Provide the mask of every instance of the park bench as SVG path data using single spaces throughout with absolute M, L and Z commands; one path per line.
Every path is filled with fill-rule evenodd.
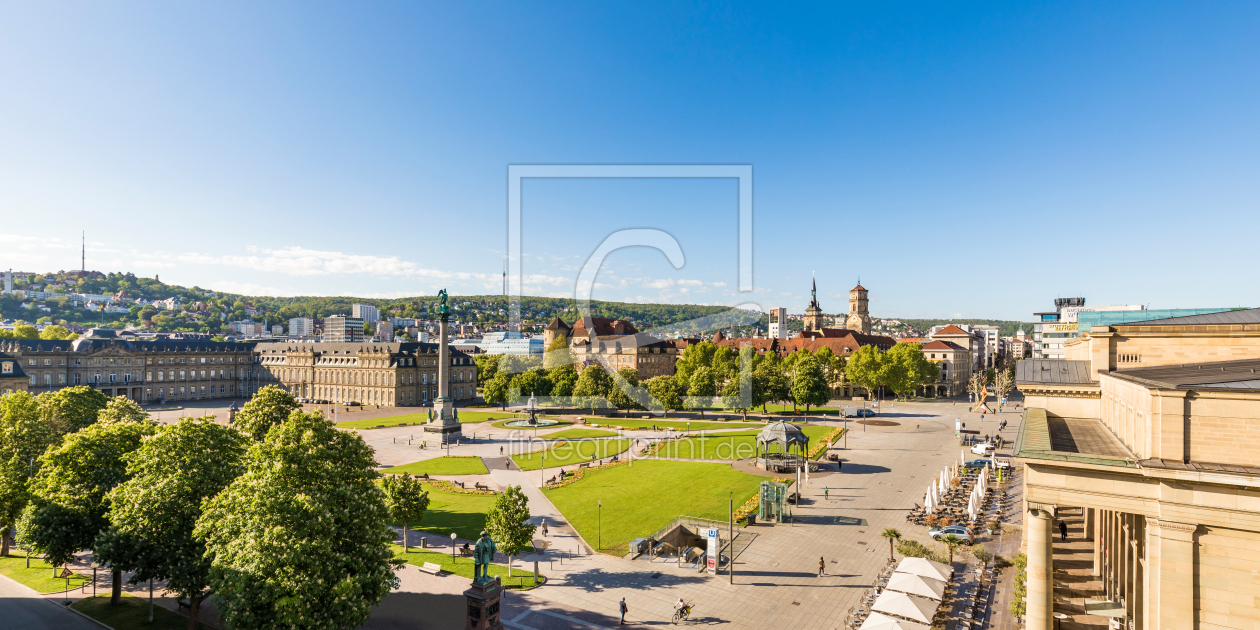
M 579 468 L 588 468 L 590 467 L 590 463 L 588 462 L 584 462 L 579 464 Z
M 418 478 L 423 479 L 429 479 L 429 475 L 426 473 L 422 473 L 422 474 L 418 476 Z
M 441 573 L 442 569 L 441 565 L 428 562 L 426 562 L 419 568 L 422 572 L 431 573 L 429 574 L 437 575 Z
M 477 490 L 489 490 L 488 486 L 485 485 L 481 483 L 476 483 L 474 488 Z
M 186 598 L 182 598 L 177 601 L 177 609 L 183 609 L 187 608 L 190 610 L 191 602 Z
M 461 547 L 459 550 L 461 557 L 472 557 L 472 550 L 468 548 Z
M 554 475 L 552 478 L 551 478 L 547 481 L 547 485 L 551 485 L 556 483 L 557 479 Z
M 457 485 L 461 488 L 465 488 L 465 483 L 462 481 L 452 481 L 453 484 Z

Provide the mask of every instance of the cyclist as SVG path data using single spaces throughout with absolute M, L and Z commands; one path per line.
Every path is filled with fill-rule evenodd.
M 691 606 L 684 601 L 682 597 L 680 597 L 674 606 L 676 613 L 676 618 L 680 620 L 685 618 L 690 614 Z

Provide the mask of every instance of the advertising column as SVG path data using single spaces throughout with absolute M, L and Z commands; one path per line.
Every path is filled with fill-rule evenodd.
M 707 543 L 707 572 L 711 575 L 715 575 L 717 570 L 718 556 L 720 552 L 719 528 L 709 528 L 706 533 Z

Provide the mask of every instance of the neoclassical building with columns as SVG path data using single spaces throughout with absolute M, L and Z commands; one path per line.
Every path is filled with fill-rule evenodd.
M 1063 359 L 1027 359 L 1018 363 L 1016 381 L 1026 400 L 1025 418 L 1015 445 L 1016 460 L 1024 464 L 1024 539 L 1027 549 L 1027 627 L 1050 630 L 1056 612 L 1099 625 L 1113 620 L 1125 628 L 1239 630 L 1260 629 L 1260 438 L 1260 308 L 1098 327 L 1071 343 Z M 1099 586 L 1090 594 L 1054 570 L 1056 520 L 1081 514 L 1084 535 L 1092 542 L 1091 572 Z

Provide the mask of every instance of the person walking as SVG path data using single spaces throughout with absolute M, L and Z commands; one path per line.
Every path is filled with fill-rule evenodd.
M 1067 539 L 1068 529 L 1066 523 L 1063 521 L 1059 521 L 1059 528 L 1061 535 L 1061 539 L 1066 542 Z
M 829 499 L 829 488 L 825 486 L 824 491 L 824 496 L 825 500 Z
M 544 517 L 542 524 L 542 529 L 544 537 L 548 537 L 548 527 L 547 522 Z
M 823 557 L 820 557 L 819 564 L 818 577 L 822 577 L 824 574 L 825 565 L 825 561 Z
M 838 472 L 842 471 L 843 460 L 837 460 L 837 468 Z
M 619 603 L 619 608 L 621 616 L 620 623 L 623 626 L 625 622 L 625 616 L 628 611 L 628 608 L 624 596 Z

